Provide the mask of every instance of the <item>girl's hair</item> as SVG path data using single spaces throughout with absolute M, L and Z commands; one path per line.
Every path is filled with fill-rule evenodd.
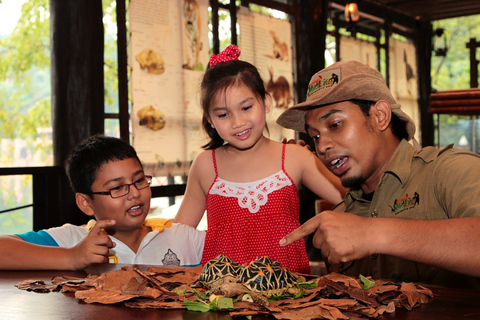
M 217 94 L 222 91 L 225 93 L 228 88 L 234 85 L 244 85 L 248 88 L 263 102 L 266 97 L 266 92 L 265 85 L 256 67 L 247 62 L 239 60 L 232 60 L 218 63 L 212 67 L 207 69 L 201 84 L 201 103 L 203 111 L 202 126 L 210 138 L 210 142 L 201 147 L 207 150 L 215 149 L 223 145 L 224 141 L 208 121 L 210 108 Z
M 66 162 L 66 171 L 71 187 L 75 193 L 80 192 L 80 193 L 89 194 L 92 192 L 91 187 L 97 177 L 98 170 L 106 163 L 113 161 L 118 161 L 132 158 L 137 160 L 143 168 L 143 166 L 134 148 L 128 143 L 120 139 L 99 134 L 90 137 L 84 140 L 73 149 Z

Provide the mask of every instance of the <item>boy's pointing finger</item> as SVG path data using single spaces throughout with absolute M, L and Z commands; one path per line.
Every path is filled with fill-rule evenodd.
M 115 225 L 115 220 L 100 220 L 92 227 L 89 233 L 90 234 L 96 235 L 100 235 L 103 229 L 110 227 L 114 225 Z

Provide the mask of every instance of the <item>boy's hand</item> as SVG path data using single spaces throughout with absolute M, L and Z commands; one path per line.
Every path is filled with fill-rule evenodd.
M 86 237 L 75 246 L 70 249 L 70 260 L 72 263 L 74 269 L 80 270 L 94 263 L 108 263 L 109 249 L 115 247 L 115 243 L 111 240 L 109 236 L 102 232 L 102 229 L 115 225 L 115 220 L 100 220 L 95 224 Z

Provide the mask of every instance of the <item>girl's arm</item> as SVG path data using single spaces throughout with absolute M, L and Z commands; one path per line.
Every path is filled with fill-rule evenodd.
M 288 145 L 296 149 L 288 154 L 292 155 L 296 163 L 301 166 L 301 183 L 318 196 L 334 205 L 335 205 L 342 201 L 347 190 L 346 188 L 342 186 L 340 179 L 327 169 L 323 163 L 318 158 L 318 157 L 305 147 L 301 147 L 297 145 Z
M 205 212 L 206 208 L 206 197 L 208 190 L 208 188 L 213 181 L 213 178 L 208 178 L 213 170 L 213 177 L 214 177 L 213 165 L 212 163 L 211 152 L 203 152 L 195 158 L 189 172 L 185 194 L 179 209 L 173 221 L 191 226 L 195 228 L 197 227 Z

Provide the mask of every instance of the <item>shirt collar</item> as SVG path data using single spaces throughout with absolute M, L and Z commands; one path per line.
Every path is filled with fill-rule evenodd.
M 404 188 L 409 179 L 411 171 L 412 158 L 415 156 L 415 150 L 413 146 L 404 139 L 402 139 L 393 154 L 383 175 L 387 174 L 391 174 L 395 176 L 401 183 Z
M 401 182 L 402 186 L 405 186 L 408 181 L 410 175 L 411 167 L 411 160 L 415 153 L 415 149 L 403 138 L 392 155 L 385 171 L 382 176 L 382 178 L 379 183 L 385 178 L 383 178 L 386 174 L 390 174 L 395 177 Z M 359 190 L 352 190 L 348 192 L 345 197 L 345 203 L 347 206 L 354 200 L 356 201 L 367 202 L 369 201 L 363 198 L 363 192 L 360 188 Z

